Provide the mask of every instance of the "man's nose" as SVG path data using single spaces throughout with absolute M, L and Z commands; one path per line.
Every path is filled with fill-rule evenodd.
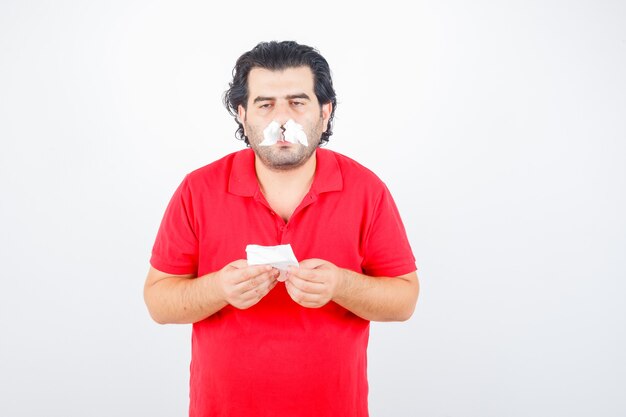
M 293 118 L 292 111 L 288 103 L 276 103 L 274 111 L 273 119 L 279 123 L 282 128 L 288 120 Z

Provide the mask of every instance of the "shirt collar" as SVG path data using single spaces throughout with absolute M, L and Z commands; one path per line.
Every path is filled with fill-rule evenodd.
M 255 195 L 259 187 L 254 166 L 255 162 L 255 156 L 252 149 L 246 149 L 236 153 L 233 159 L 228 186 L 228 191 L 233 194 L 245 197 L 251 197 Z M 332 151 L 318 148 L 316 151 L 316 171 L 314 180 L 311 189 L 314 193 L 319 194 L 324 192 L 339 191 L 343 189 L 343 179 L 340 167 L 335 155 Z

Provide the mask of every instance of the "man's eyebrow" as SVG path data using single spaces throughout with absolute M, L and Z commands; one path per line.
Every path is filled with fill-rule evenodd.
M 288 95 L 287 94 L 286 99 L 292 100 L 290 99 L 305 99 L 310 100 L 310 98 L 307 94 L 303 93 L 301 93 L 299 94 Z
M 259 96 L 254 99 L 253 103 L 255 103 L 263 101 L 270 101 L 275 100 L 275 97 L 267 97 Z
M 297 94 L 293 94 L 285 96 L 285 99 L 289 100 L 296 99 L 303 99 L 310 100 L 310 97 L 305 93 L 301 93 Z M 258 96 L 253 100 L 253 104 L 263 101 L 272 101 L 277 99 L 273 97 Z

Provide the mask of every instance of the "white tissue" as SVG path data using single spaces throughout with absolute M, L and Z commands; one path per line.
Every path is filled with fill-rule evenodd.
M 272 121 L 263 131 L 264 139 L 260 144 L 260 146 L 272 146 L 280 140 L 282 131 L 284 127 L 284 140 L 295 144 L 300 143 L 305 146 L 308 146 L 308 142 L 306 134 L 304 131 L 302 126 L 297 123 L 292 119 L 290 119 L 281 127 L 277 121 Z
M 300 143 L 305 146 L 308 146 L 307 136 L 303 130 L 303 127 L 291 119 L 286 122 L 284 126 L 285 130 L 284 137 L 285 135 L 285 140 L 295 144 L 299 142 Z
M 286 281 L 285 272 L 289 266 L 299 267 L 297 259 L 290 244 L 270 246 L 251 245 L 246 246 L 247 259 L 248 265 L 269 265 L 281 271 L 278 281 Z
M 260 146 L 271 146 L 277 142 L 281 135 L 281 127 L 279 123 L 273 120 L 263 131 L 264 139 L 260 144 Z

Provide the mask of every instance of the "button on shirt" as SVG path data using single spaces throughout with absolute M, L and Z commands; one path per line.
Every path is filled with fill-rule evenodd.
M 340 267 L 383 279 L 387 279 L 416 271 L 415 262 L 399 213 L 387 188 L 372 172 L 347 157 L 328 150 L 316 149 L 316 173 L 311 188 L 287 223 L 273 211 L 260 191 L 255 172 L 253 150 L 247 149 L 229 155 L 186 176 L 170 201 L 157 236 L 151 259 L 152 267 L 169 274 L 202 276 L 220 269 L 230 262 L 246 257 L 246 244 L 266 245 L 291 244 L 298 259 L 321 258 Z M 290 298 L 283 282 L 279 284 L 256 305 L 244 310 L 228 306 L 193 326 L 190 392 L 190 416 L 246 416 L 326 416 L 363 417 L 368 415 L 366 353 L 370 323 L 333 302 L 316 309 L 301 307 Z

